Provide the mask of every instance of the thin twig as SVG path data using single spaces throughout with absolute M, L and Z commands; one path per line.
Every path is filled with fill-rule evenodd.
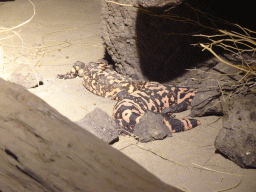
M 231 173 L 218 171 L 205 167 L 192 162 L 193 165 L 197 166 L 202 170 L 207 170 L 208 171 L 215 172 L 223 174 L 230 175 L 238 176 L 242 177 L 244 175 L 242 175 Z

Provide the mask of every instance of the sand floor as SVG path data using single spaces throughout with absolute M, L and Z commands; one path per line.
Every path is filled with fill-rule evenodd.
M 43 85 L 29 90 L 44 100 L 66 117 L 73 121 L 78 121 L 97 106 L 111 115 L 113 106 L 116 102 L 111 100 L 102 98 L 93 94 L 85 89 L 82 84 L 82 79 L 78 78 L 70 80 L 61 80 L 56 78 L 56 74 L 63 74 L 68 72 L 74 62 L 79 60 L 87 63 L 91 61 L 95 61 L 103 57 L 104 51 L 98 32 L 100 24 L 101 5 L 101 0 L 32 0 L 35 6 L 36 11 L 34 17 L 29 20 L 33 14 L 33 7 L 29 0 L 18 0 L 4 2 L 0 1 L 0 29 L 7 28 L 18 27 L 12 30 L 18 33 L 9 32 L 0 32 L 0 48 L 2 44 L 4 57 L 3 60 L 4 72 L 0 73 L 1 77 L 6 78 L 14 67 L 21 63 L 29 63 L 40 73 L 43 78 Z M 220 117 L 205 117 L 200 118 L 202 125 L 190 131 L 175 134 L 171 137 L 160 141 L 155 141 L 148 143 L 139 143 L 134 139 L 130 137 L 121 137 L 119 141 L 112 146 L 128 156 L 165 182 L 191 192 L 197 192 L 222 191 L 226 189 L 232 192 L 249 191 L 251 192 L 256 191 L 256 170 L 242 169 L 229 160 L 220 155 L 215 153 L 214 141 L 222 125 Z M 5 40 L 1 38 L 7 34 L 12 35 L 12 37 Z M 189 111 L 176 115 L 183 117 L 189 114 Z M 22 42 L 24 46 L 22 50 Z

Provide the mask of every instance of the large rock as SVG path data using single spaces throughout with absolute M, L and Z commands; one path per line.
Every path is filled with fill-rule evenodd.
M 161 1 L 151 0 L 128 0 L 118 1 L 118 3 L 102 0 L 102 9 L 101 30 L 100 34 L 108 52 L 115 64 L 115 69 L 120 73 L 127 75 L 132 75 L 139 79 L 163 82 L 168 80 L 183 73 L 185 68 L 190 68 L 198 58 L 202 58 L 202 52 L 198 53 L 195 47 L 191 46 L 192 43 L 198 42 L 198 38 L 195 42 L 190 34 L 197 33 L 202 29 L 194 23 L 186 22 L 185 18 L 193 20 L 197 20 L 197 16 L 191 8 L 181 0 L 166 0 Z M 199 54 L 197 57 L 195 54 Z
M 1 166 L 0 183 L 0 191 L 35 191 L 39 192 L 44 191 L 98 191 L 182 191 L 164 183 L 127 157 L 90 133 L 80 127 L 59 113 L 42 100 L 29 92 L 24 88 L 18 85 L 0 79 L 0 162 Z
M 237 97 L 223 103 L 224 108 L 223 127 L 220 131 L 215 141 L 215 145 L 216 149 L 233 161 L 241 167 L 245 168 L 251 167 L 256 168 L 256 96 L 251 94 L 251 95 Z

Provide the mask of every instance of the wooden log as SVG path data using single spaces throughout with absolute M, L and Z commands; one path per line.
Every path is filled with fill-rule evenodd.
M 22 87 L 5 81 L 0 78 L 0 191 L 6 192 L 11 191 L 38 191 L 65 191 L 69 192 L 74 191 L 130 191 L 134 192 L 143 191 L 182 191 L 166 184 L 161 181 L 132 160 L 72 122 L 63 116 L 45 102 Z

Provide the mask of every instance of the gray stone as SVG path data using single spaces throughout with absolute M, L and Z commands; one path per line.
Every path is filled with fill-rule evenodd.
M 198 91 L 193 99 L 191 103 L 192 108 L 191 110 L 191 114 L 189 114 L 193 117 L 198 116 L 220 115 L 223 115 L 223 112 L 220 97 L 220 92 L 216 90 L 207 90 L 203 91 Z
M 112 143 L 118 140 L 119 136 L 118 135 L 118 128 L 119 128 L 115 121 L 104 111 L 99 108 L 95 108 L 92 112 L 88 113 L 84 118 L 79 121 L 75 122 L 83 128 L 90 132 L 99 138 L 108 143 Z
M 37 86 L 41 84 L 42 84 L 43 80 L 42 76 L 35 70 L 30 65 L 21 63 L 17 66 L 12 73 L 9 80 L 14 83 L 24 86 L 26 88 L 32 88 Z
M 256 168 L 256 95 L 248 95 L 246 96 L 240 95 L 223 104 L 224 108 L 223 127 L 220 131 L 215 141 L 215 145 L 216 149 L 233 161 L 241 167 L 245 168 L 251 167 Z
M 172 136 L 172 132 L 169 129 L 165 124 L 164 122 L 164 118 L 161 114 L 157 114 L 150 111 L 147 111 L 136 125 L 135 124 L 134 131 L 134 135 L 137 136 L 140 142 L 148 142 L 154 140 L 159 140 L 163 139 L 168 136 Z
M 194 98 L 191 104 L 192 105 L 191 116 L 200 116 L 219 115 L 223 115 L 223 110 L 222 103 L 224 103 L 222 95 L 227 98 L 230 93 L 236 91 L 238 87 L 233 85 L 240 85 L 236 82 L 243 77 L 241 74 L 238 74 L 238 70 L 235 68 L 221 62 L 219 63 L 207 70 L 206 66 L 204 69 L 205 73 L 201 73 L 201 82 L 199 88 L 200 88 Z M 243 92 L 247 92 L 247 87 L 243 87 Z

